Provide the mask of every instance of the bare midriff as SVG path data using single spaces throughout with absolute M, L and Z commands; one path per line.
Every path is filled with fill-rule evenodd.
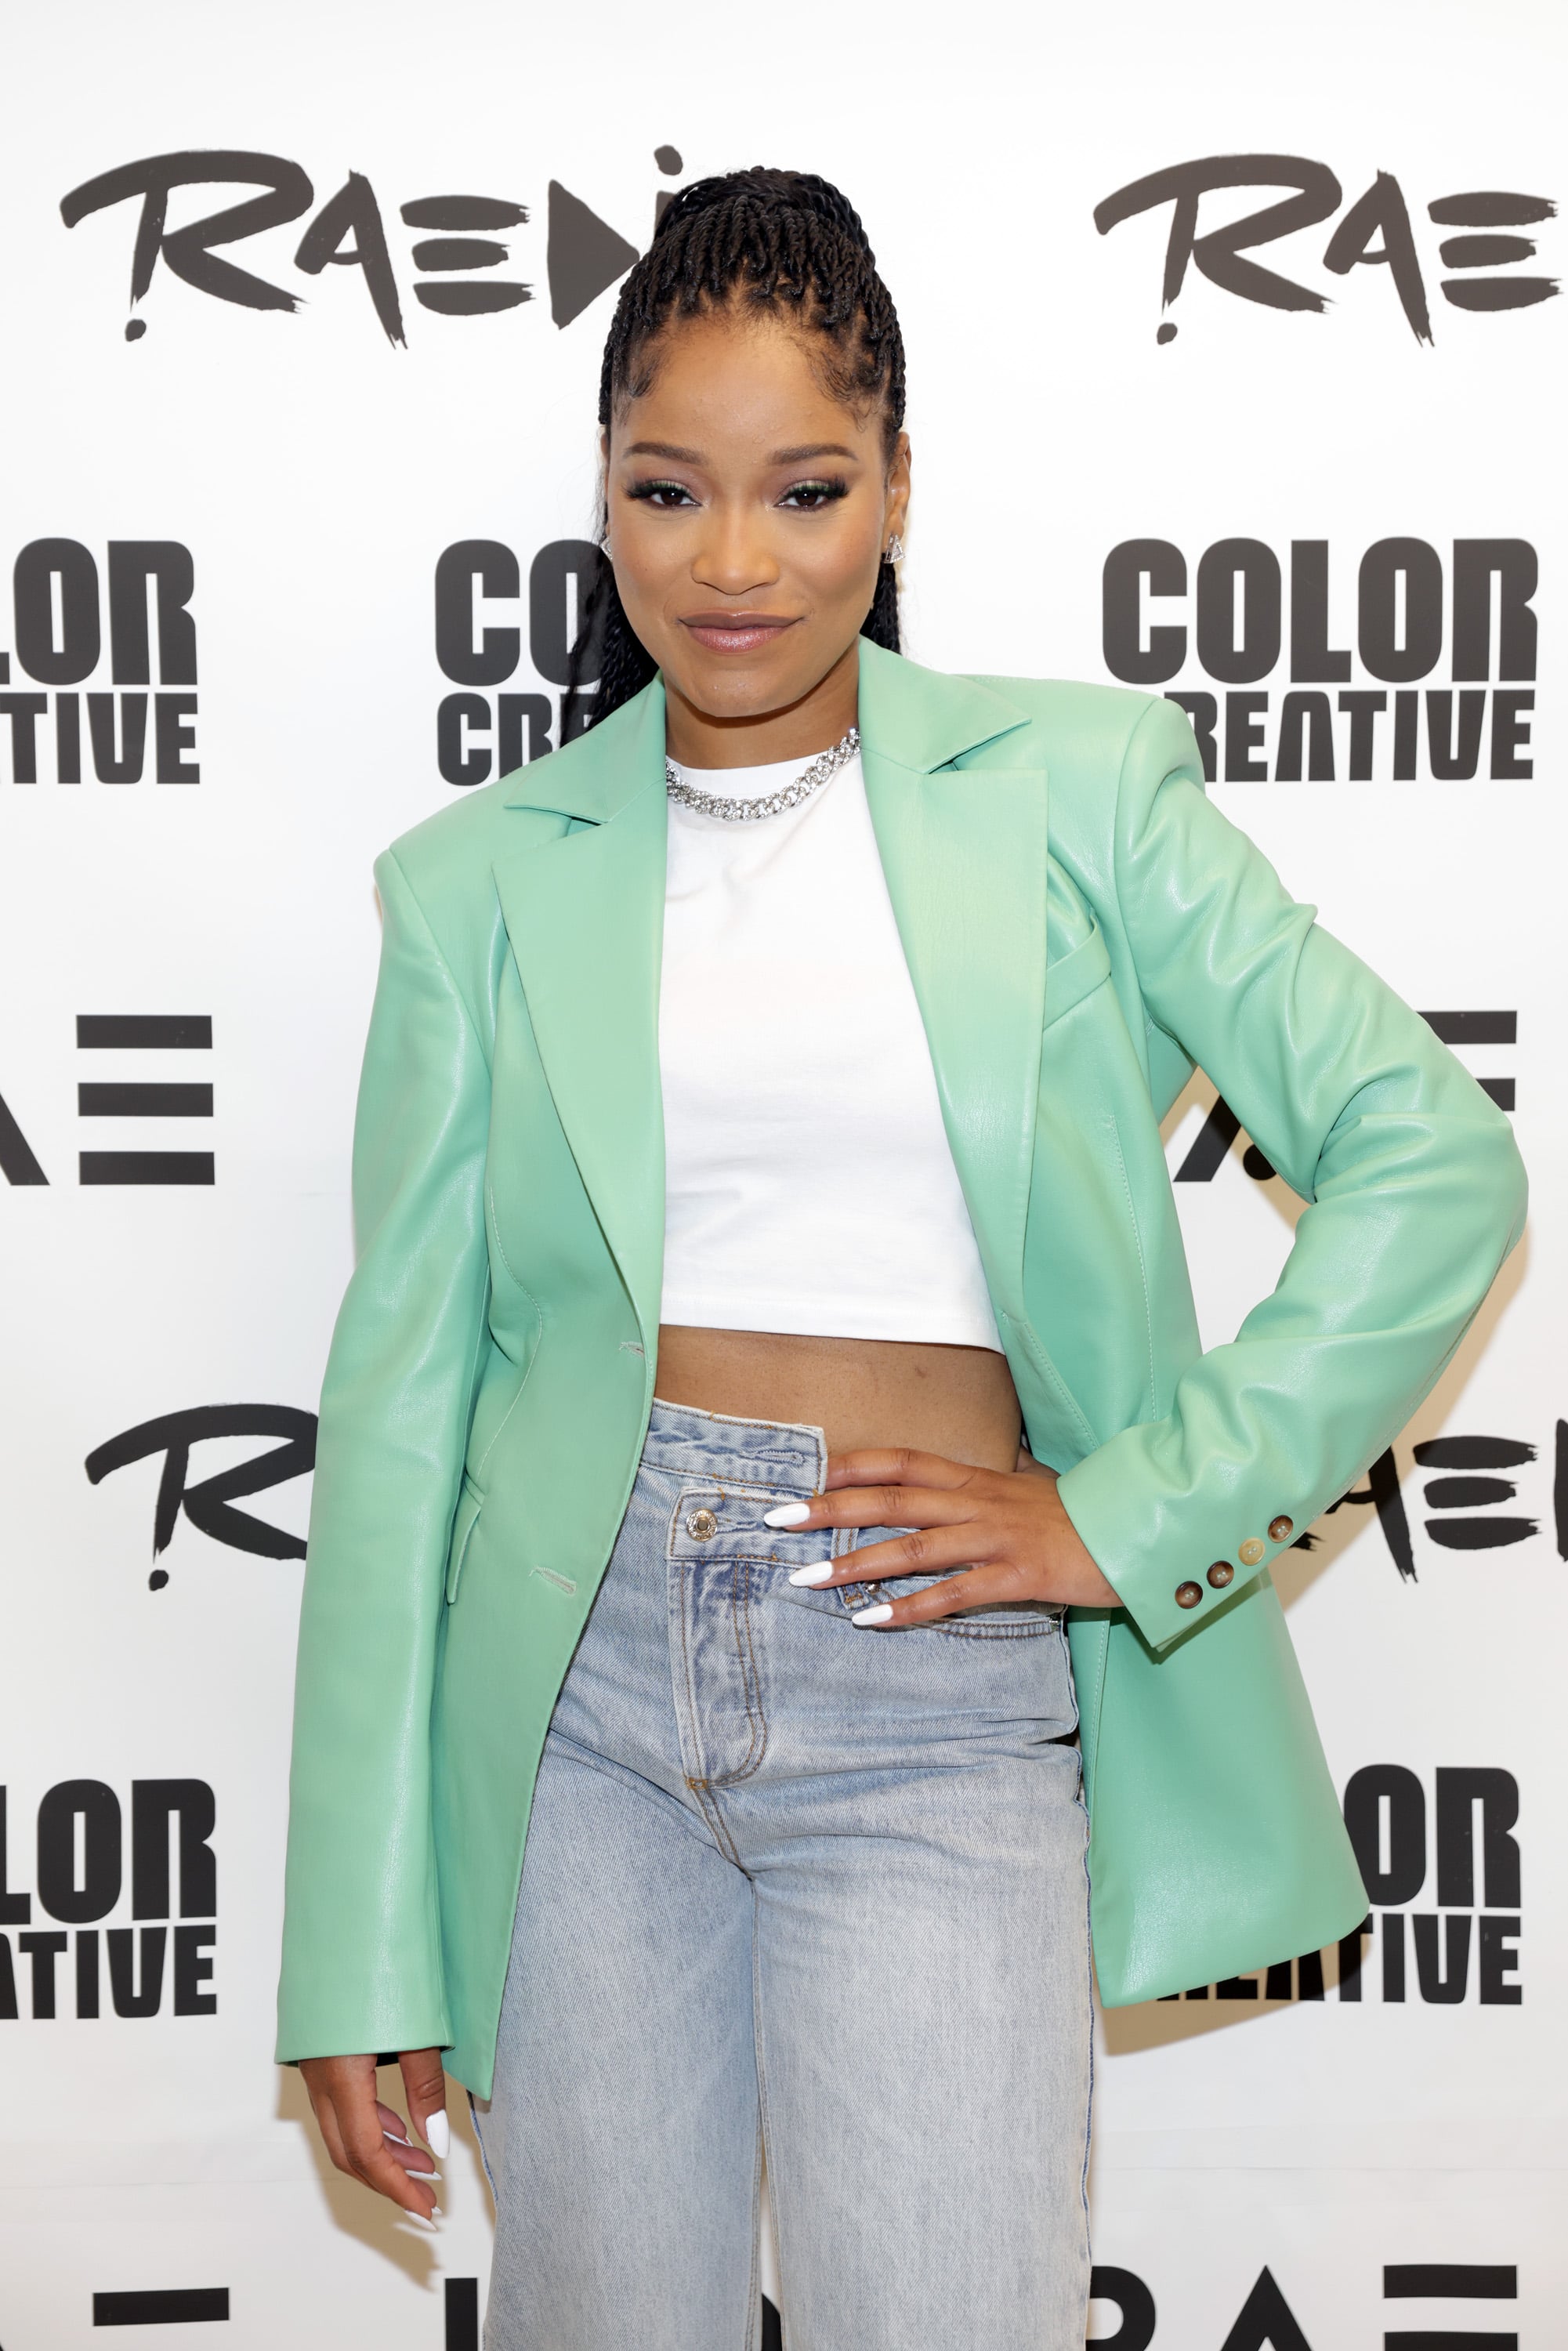
M 732 1416 L 819 1426 L 832 1454 L 871 1447 L 904 1447 L 935 1453 L 977 1467 L 1010 1471 L 1016 1464 L 1022 1424 L 1019 1402 L 1006 1358 L 993 1350 L 973 1346 L 719 1330 L 668 1324 L 660 1328 L 656 1394 L 664 1400 Z

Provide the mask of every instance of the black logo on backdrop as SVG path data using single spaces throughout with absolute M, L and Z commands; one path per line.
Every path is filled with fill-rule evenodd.
M 94 1122 L 107 1119 L 210 1120 L 214 1113 L 212 1082 L 116 1079 L 80 1081 L 77 1088 L 78 1117 Z M 77 1042 L 79 1050 L 125 1052 L 212 1050 L 212 1018 L 204 1015 L 83 1014 L 76 1018 Z M 215 1155 L 204 1150 L 89 1148 L 78 1152 L 79 1183 L 95 1186 L 210 1186 L 214 1182 Z M 12 1186 L 46 1186 L 50 1180 L 12 1109 L 0 1096 L 0 1173 Z
M 1513 2264 L 1387 2263 L 1383 2270 L 1383 2296 L 1386 2303 L 1426 2297 L 1459 2303 L 1511 2301 L 1517 2298 L 1517 2268 Z M 1217 2351 L 1313 2351 L 1299 2320 L 1270 2269 L 1263 2267 Z M 1153 2294 L 1143 2278 L 1125 2269 L 1096 2265 L 1092 2272 L 1091 2300 L 1115 2304 L 1120 2322 L 1116 2332 L 1091 2339 L 1110 2351 L 1147 2351 L 1155 2337 L 1157 2313 Z M 1441 2346 L 1507 2351 L 1517 2344 L 1515 2335 L 1441 2333 L 1388 2333 L 1385 2345 L 1405 2346 L 1405 2351 L 1441 2351 Z
M 1244 301 L 1280 311 L 1323 314 L 1331 298 L 1247 257 L 1256 248 L 1326 222 L 1343 202 L 1341 183 L 1327 164 L 1295 156 L 1251 154 L 1205 158 L 1156 171 L 1116 191 L 1096 207 L 1092 218 L 1101 235 L 1130 218 L 1168 204 L 1172 207 L 1162 284 L 1162 309 L 1168 312 L 1182 290 L 1189 262 L 1213 285 Z M 1441 299 L 1467 312 L 1486 314 L 1531 307 L 1559 293 L 1558 280 L 1520 269 L 1537 256 L 1534 238 L 1505 232 L 1534 227 L 1556 216 L 1551 199 L 1517 192 L 1473 191 L 1434 198 L 1425 209 L 1434 227 L 1470 232 L 1440 238 L 1437 259 L 1448 275 L 1437 282 Z M 1429 346 L 1434 340 L 1428 288 L 1408 204 L 1396 177 L 1380 170 L 1366 191 L 1343 212 L 1321 256 L 1323 269 L 1343 279 L 1361 265 L 1385 269 L 1385 280 L 1414 336 Z M 1206 199 L 1231 190 L 1290 192 L 1222 225 L 1199 232 Z M 1166 317 L 1155 337 L 1164 345 L 1176 337 L 1176 324 Z
M 1323 2001 L 1327 1957 L 1338 2001 L 1362 2001 L 1369 1938 L 1381 1956 L 1377 1977 L 1384 2004 L 1414 2000 L 1435 2005 L 1521 2006 L 1523 1990 L 1518 1980 L 1521 1899 L 1518 1783 L 1512 1773 L 1497 1767 L 1438 1767 L 1433 1775 L 1433 1802 L 1418 1774 L 1400 1764 L 1376 1764 L 1358 1770 L 1345 1786 L 1343 1812 L 1371 1906 L 1363 1925 L 1330 1952 L 1312 1951 L 1259 1971 L 1165 1997 L 1172 2001 Z M 1425 1895 L 1427 1908 L 1411 1910 Z
M 141 159 L 98 174 L 62 198 L 60 211 L 68 230 L 95 213 L 133 201 L 140 205 L 131 266 L 131 302 L 134 310 L 151 290 L 158 263 L 200 294 L 255 311 L 296 313 L 304 297 L 227 258 L 222 249 L 302 220 L 316 203 L 316 191 L 302 166 L 286 158 L 253 151 L 198 150 Z M 507 197 L 453 193 L 412 198 L 398 205 L 398 220 L 415 238 L 394 258 L 382 204 L 368 177 L 350 170 L 341 186 L 315 211 L 292 253 L 295 270 L 317 279 L 329 267 L 351 269 L 389 344 L 406 348 L 402 285 L 425 311 L 446 318 L 475 318 L 509 310 L 533 299 L 533 285 L 501 272 L 512 262 L 511 235 L 530 224 L 528 209 Z M 561 183 L 549 183 L 545 265 L 553 322 L 565 327 L 631 267 L 641 251 Z M 168 227 L 168 205 L 176 190 L 235 185 L 260 190 L 176 229 Z M 679 152 L 665 144 L 654 150 L 654 162 L 667 178 L 685 169 Z M 145 335 L 147 321 L 133 314 L 124 329 L 127 341 Z M 655 197 L 655 223 L 673 191 Z
M 135 784 L 150 773 L 160 784 L 193 784 L 200 780 L 193 732 L 198 703 L 193 689 L 197 677 L 193 559 L 188 549 L 173 540 L 110 540 L 107 547 L 104 582 L 93 553 L 78 541 L 64 538 L 35 539 L 20 550 L 14 568 L 14 655 L 0 651 L 0 686 L 10 687 L 12 659 L 29 680 L 53 692 L 0 691 L 0 716 L 9 720 L 10 778 L 18 785 L 37 784 L 43 762 L 59 785 L 80 785 L 86 770 L 103 784 Z M 100 671 L 107 632 L 110 683 L 84 695 L 75 690 Z M 156 629 L 156 693 L 152 648 Z
M 1516 2264 L 1386 2263 L 1382 2292 L 1385 2301 L 1513 2302 L 1517 2296 Z M 231 2314 L 228 2288 L 178 2288 L 94 2293 L 94 2326 L 228 2321 Z M 1271 2271 L 1264 2266 L 1218 2351 L 1312 2351 L 1312 2346 Z M 1091 2340 L 1113 2351 L 1147 2351 L 1155 2334 L 1157 2307 L 1144 2279 L 1124 2268 L 1095 2263 L 1092 2271 L 1090 2301 L 1116 2307 L 1119 2322 L 1115 2334 Z M 444 2281 L 445 2351 L 479 2351 L 478 2280 L 447 2276 Z M 1390 2333 L 1384 2341 L 1415 2351 L 1444 2351 L 1444 2346 L 1487 2346 L 1487 2351 L 1514 2351 L 1517 2335 L 1442 2332 Z M 776 2307 L 765 2295 L 761 2300 L 761 2351 L 782 2351 L 781 2318 Z
M 1516 2264 L 1388 2263 L 1382 2273 L 1384 2300 L 1437 2299 L 1459 2303 L 1512 2301 L 1518 2296 Z M 228 2321 L 231 2297 L 226 2287 L 94 2293 L 94 2326 Z M 1218 2351 L 1312 2351 L 1312 2346 L 1270 2269 L 1262 2268 Z M 1125 2268 L 1096 2263 L 1092 2271 L 1090 2300 L 1116 2307 L 1119 2322 L 1116 2333 L 1092 2339 L 1110 2351 L 1147 2351 L 1155 2337 L 1157 2307 L 1145 2279 Z M 479 2351 L 478 2279 L 447 2276 L 444 2281 L 445 2351 Z M 1385 2341 L 1407 2346 L 1407 2351 L 1440 2351 L 1441 2346 L 1488 2346 L 1488 2351 L 1509 2351 L 1517 2336 L 1440 2333 L 1389 2335 Z M 762 2297 L 761 2351 L 781 2351 L 780 2314 L 769 2300 Z
M 1490 1434 L 1451 1434 L 1415 1442 L 1409 1448 L 1413 1470 L 1438 1472 L 1426 1479 L 1421 1497 L 1429 1514 L 1419 1522 L 1426 1540 L 1442 1552 L 1471 1552 L 1505 1549 L 1542 1540 L 1542 1517 L 1549 1518 L 1557 1558 L 1568 1561 L 1568 1420 L 1555 1422 L 1549 1491 L 1544 1468 L 1535 1470 L 1540 1448 L 1525 1439 Z M 1371 1508 L 1401 1581 L 1418 1582 L 1416 1542 L 1395 1448 L 1390 1447 L 1369 1465 L 1364 1486 L 1352 1489 L 1327 1508 L 1325 1518 L 1351 1506 Z M 1308 1529 L 1290 1547 L 1315 1551 L 1322 1538 Z M 1526 1478 L 1526 1509 L 1535 1508 L 1542 1516 L 1516 1513 L 1521 1473 Z
M 1429 1853 L 1427 1797 L 1420 1777 L 1402 1765 L 1366 1766 L 1353 1776 L 1344 1792 L 1344 1816 L 1374 1912 L 1358 1935 L 1341 1946 L 1339 1997 L 1359 1999 L 1365 1937 L 1375 1934 L 1381 1951 L 1381 1995 L 1385 2003 L 1405 2001 L 1408 1992 L 1430 2004 L 1459 2005 L 1472 1993 L 1480 2005 L 1520 2006 L 1523 1997 L 1518 1978 L 1521 1922 L 1521 1855 L 1515 1830 L 1521 1800 L 1513 1774 L 1494 1767 L 1437 1768 Z M 1425 1892 L 1432 1908 L 1409 1911 Z M 1406 1915 L 1414 1969 L 1406 1968 Z
M 226 2322 L 230 2319 L 229 2289 L 213 2288 L 144 2289 L 95 2292 L 92 2297 L 94 2327 Z
M 1260 539 L 1235 537 L 1212 543 L 1198 559 L 1189 609 L 1186 556 L 1167 539 L 1124 540 L 1107 555 L 1103 572 L 1103 650 L 1111 674 L 1135 685 L 1166 685 L 1194 661 L 1200 676 L 1228 688 L 1255 686 L 1281 670 L 1286 690 L 1252 692 L 1170 691 L 1194 724 L 1207 780 L 1415 780 L 1529 779 L 1533 774 L 1531 737 L 1535 695 L 1537 666 L 1537 552 L 1529 542 L 1513 538 L 1456 539 L 1448 564 L 1435 545 L 1413 537 L 1379 539 L 1358 559 L 1354 662 L 1343 617 L 1331 629 L 1327 540 L 1291 540 L 1287 558 Z M 1351 684 L 1355 666 L 1370 684 Z
M 586 540 L 548 542 L 529 565 L 526 601 L 528 659 L 535 676 L 555 691 L 455 692 L 444 696 L 437 710 L 437 765 L 446 783 L 465 788 L 505 774 L 547 753 L 569 735 L 582 731 L 589 711 L 580 706 L 567 718 L 560 689 L 567 684 L 570 652 L 602 568 L 600 549 Z M 519 560 L 512 549 L 497 540 L 464 540 L 445 549 L 436 563 L 434 590 L 436 657 L 444 676 L 465 688 L 498 688 L 516 675 L 523 663 L 524 635 L 522 611 L 501 625 L 480 612 L 480 601 L 520 606 L 524 595 Z
M 128 1839 L 120 1797 L 102 1781 L 79 1778 L 49 1788 L 37 1807 L 34 1886 L 38 1910 L 55 1925 L 34 1925 L 35 1892 L 12 1884 L 6 1834 L 6 1791 L 0 1786 L 0 1928 L 20 1932 L 0 1931 L 0 2021 L 51 2021 L 67 2011 L 85 2020 L 110 2013 L 127 2019 L 213 2015 L 218 2003 L 211 1984 L 216 1915 L 215 1798 L 204 1780 L 145 1780 L 131 1782 Z M 131 1923 L 102 1928 L 129 1889 Z
M 1568 1561 L 1568 1421 L 1558 1419 L 1554 1428 L 1549 1490 L 1544 1468 L 1534 1470 L 1539 1447 L 1524 1439 L 1490 1434 L 1453 1434 L 1416 1442 L 1410 1449 L 1414 1469 L 1440 1473 L 1427 1479 L 1421 1496 L 1430 1515 L 1421 1521 L 1426 1539 L 1441 1550 L 1469 1552 L 1510 1548 L 1542 1539 L 1542 1517 L 1550 1519 L 1557 1558 Z M 1365 1488 L 1352 1490 L 1331 1507 L 1331 1512 L 1349 1505 L 1372 1505 L 1393 1561 L 1403 1581 L 1417 1581 L 1415 1542 L 1394 1447 L 1390 1447 L 1370 1466 Z M 1542 1516 L 1518 1515 L 1511 1507 L 1518 1499 L 1520 1476 L 1526 1477 L 1527 1509 L 1533 1506 Z M 1314 1548 L 1318 1538 L 1309 1532 L 1297 1540 L 1300 1547 Z
M 95 1485 L 118 1469 L 162 1453 L 163 1465 L 154 1509 L 152 1547 L 155 1559 L 167 1549 L 181 1513 L 210 1539 L 249 1555 L 274 1560 L 303 1559 L 307 1546 L 301 1539 L 234 1506 L 237 1499 L 263 1492 L 310 1471 L 316 1459 L 317 1415 L 280 1405 L 247 1404 L 196 1407 L 164 1415 L 129 1429 L 95 1448 L 84 1463 L 89 1480 Z M 254 1437 L 281 1437 L 282 1443 L 194 1483 L 191 1478 L 191 1447 L 205 1440 Z M 155 1567 L 149 1578 L 150 1588 L 159 1590 L 169 1582 L 166 1571 Z

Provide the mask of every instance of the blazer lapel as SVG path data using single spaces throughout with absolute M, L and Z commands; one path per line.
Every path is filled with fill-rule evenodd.
M 497 860 L 494 869 L 502 911 L 548 1083 L 585 1187 L 633 1303 L 650 1363 L 656 1344 L 662 1280 L 664 1194 L 664 1154 L 657 1033 L 665 876 L 667 806 L 664 780 L 664 714 L 662 687 L 656 684 L 580 742 L 522 771 L 507 804 L 553 811 L 572 820 L 571 830 Z
M 1008 735 L 1026 726 L 1025 716 L 988 687 L 930 673 L 867 645 L 861 660 L 861 728 L 868 799 L 894 909 L 931 1051 L 947 1134 L 997 1307 L 1023 1322 L 1023 1249 L 1037 1112 L 1046 975 L 1047 799 L 1043 769 L 1006 766 Z

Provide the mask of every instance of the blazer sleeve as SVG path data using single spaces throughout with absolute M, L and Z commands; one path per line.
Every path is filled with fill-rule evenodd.
M 277 2058 L 446 2045 L 452 2035 L 443 1981 L 432 1827 L 429 1727 L 446 1552 L 455 1507 L 488 1294 L 482 1179 L 490 1107 L 488 1066 L 469 1012 L 401 865 L 390 851 L 374 868 L 383 912 L 382 953 L 359 1094 L 351 1170 L 358 1259 L 333 1333 L 323 1388 L 298 1646 Z
M 1286 892 L 1266 857 L 1206 799 L 1192 732 L 1172 704 L 1154 700 L 1134 730 L 1122 766 L 1114 820 L 1117 907 L 1148 1013 L 1203 1069 L 1285 1180 L 1308 1202 L 1278 1286 L 1249 1313 L 1233 1343 L 1205 1352 L 1178 1377 L 1165 1417 L 1124 1430 L 1061 1476 L 1060 1496 L 1079 1533 L 1145 1639 L 1157 1650 L 1203 1624 L 1225 1595 L 1207 1580 L 1211 1562 L 1232 1570 L 1231 1593 L 1262 1572 L 1391 1443 L 1445 1368 L 1523 1227 L 1527 1182 L 1509 1121 L 1416 1013 Z M 1193 1583 L 1202 1599 L 1184 1609 L 1174 1594 Z

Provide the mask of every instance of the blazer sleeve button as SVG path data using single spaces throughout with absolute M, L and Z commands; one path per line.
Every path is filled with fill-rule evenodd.
M 1293 1520 L 1288 1516 L 1281 1514 L 1274 1518 L 1270 1523 L 1268 1531 L 1270 1539 L 1277 1543 L 1285 1541 L 1293 1532 Z
M 1251 1538 L 1243 1541 L 1239 1548 L 1238 1557 L 1244 1566 L 1254 1566 L 1261 1562 L 1265 1554 L 1266 1545 L 1260 1538 Z
M 1211 1564 L 1207 1573 L 1207 1580 L 1214 1589 L 1222 1590 L 1228 1587 L 1233 1580 L 1235 1571 L 1228 1562 L 1218 1561 Z
M 1174 1594 L 1177 1605 L 1184 1609 L 1190 1609 L 1197 1605 L 1203 1598 L 1202 1587 L 1195 1582 L 1187 1581 L 1177 1586 Z

